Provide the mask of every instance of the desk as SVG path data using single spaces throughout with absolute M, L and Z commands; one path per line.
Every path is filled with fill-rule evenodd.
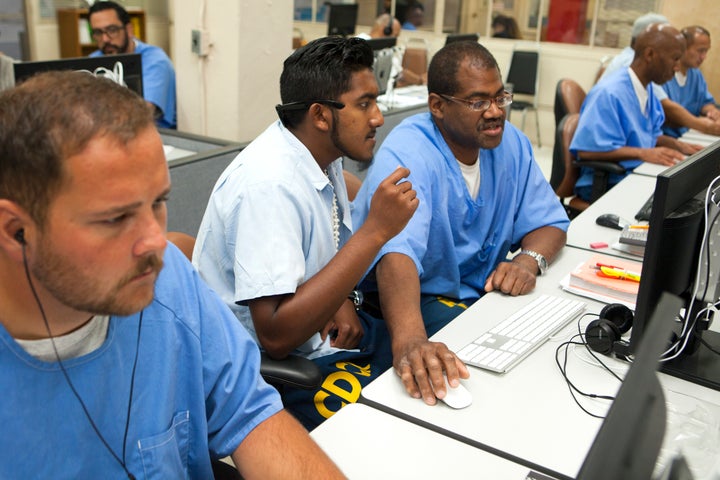
M 656 179 L 649 176 L 631 174 L 627 176 L 579 215 L 571 222 L 567 234 L 567 245 L 604 254 L 637 260 L 642 260 L 641 257 L 610 248 L 619 240 L 620 231 L 595 224 L 595 220 L 600 214 L 613 213 L 630 222 L 635 222 L 634 216 L 650 195 L 654 192 Z M 604 242 L 608 244 L 608 248 L 591 249 L 590 242 Z
M 422 427 L 362 404 L 349 404 L 311 432 L 311 436 L 349 478 L 356 480 L 363 479 L 374 480 L 378 478 L 399 479 L 444 478 L 468 478 L 468 477 L 524 480 L 529 472 L 528 468 Z M 478 475 L 471 474 L 478 471 Z
M 581 412 L 568 392 L 568 388 L 555 363 L 555 350 L 561 341 L 578 330 L 574 321 L 552 340 L 548 342 L 503 376 L 471 367 L 471 377 L 463 382 L 473 395 L 473 405 L 461 410 L 453 410 L 441 403 L 435 406 L 427 406 L 420 400 L 411 398 L 404 390 L 394 371 L 388 371 L 362 390 L 362 401 L 432 429 L 494 453 L 544 473 L 562 478 L 575 478 L 602 421 Z M 457 350 L 540 294 L 570 295 L 559 290 L 558 281 L 589 254 L 586 250 L 565 247 L 544 278 L 539 278 L 536 290 L 528 296 L 510 297 L 495 293 L 488 294 L 434 336 L 433 340 L 445 342 L 450 349 Z M 567 373 L 581 390 L 598 394 L 614 395 L 620 384 L 601 368 L 582 361 L 571 353 Z M 660 374 L 664 388 L 720 403 L 720 392 Z M 602 416 L 607 410 L 609 402 L 582 398 L 582 404 Z M 602 304 L 585 298 L 589 312 L 599 313 Z M 628 364 L 608 358 L 606 362 L 618 369 L 626 369 Z M 583 330 L 592 317 L 580 321 Z

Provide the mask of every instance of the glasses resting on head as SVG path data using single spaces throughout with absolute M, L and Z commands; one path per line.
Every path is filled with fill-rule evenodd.
M 124 30 L 124 27 L 116 25 L 111 25 L 103 29 L 98 28 L 91 30 L 91 34 L 93 38 L 98 39 L 102 38 L 103 35 L 107 35 L 109 38 L 113 38 L 117 37 L 120 32 Z
M 445 100 L 464 104 L 471 110 L 478 112 L 483 112 L 489 109 L 492 103 L 495 103 L 500 109 L 509 106 L 513 100 L 513 95 L 506 91 L 503 94 L 492 99 L 470 100 L 463 99 L 448 95 L 442 94 L 437 94 Z

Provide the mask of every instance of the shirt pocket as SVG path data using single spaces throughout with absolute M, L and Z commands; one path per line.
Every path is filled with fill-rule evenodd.
M 163 433 L 139 440 L 138 445 L 145 478 L 150 479 L 173 478 L 177 479 L 187 478 L 190 424 L 189 419 L 189 410 L 175 414 L 171 427 Z

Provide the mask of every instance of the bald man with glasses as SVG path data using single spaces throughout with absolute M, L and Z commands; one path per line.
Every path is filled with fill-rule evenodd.
M 171 60 L 161 48 L 144 43 L 134 36 L 134 29 L 127 11 L 120 5 L 112 1 L 97 1 L 89 8 L 89 21 L 91 28 L 91 35 L 99 49 L 89 55 L 93 57 L 107 55 L 126 54 L 137 53 L 141 55 L 142 63 L 142 71 L 143 93 L 145 100 L 153 106 L 155 113 L 155 122 L 158 127 L 175 129 L 177 125 L 176 116 L 176 88 L 175 73 Z
M 386 137 L 354 202 L 353 224 L 357 227 L 363 224 L 369 209 L 371 196 L 385 176 L 399 166 L 408 168 L 419 202 L 418 209 L 402 232 L 384 245 L 365 281 L 366 301 L 372 301 L 371 288 L 378 292 L 378 303 L 391 335 L 394 366 L 409 394 L 432 405 L 447 392 L 443 372 L 452 386 L 469 375 L 467 368 L 444 344 L 427 339 L 487 292 L 496 290 L 510 295 L 524 295 L 534 289 L 536 276 L 543 273 L 565 243 L 568 218 L 534 159 L 530 140 L 506 120 L 506 107 L 512 103 L 512 95 L 506 91 L 496 60 L 489 51 L 476 42 L 455 42 L 435 53 L 428 70 L 429 111 L 406 119 Z M 517 250 L 517 254 L 508 262 L 508 254 Z

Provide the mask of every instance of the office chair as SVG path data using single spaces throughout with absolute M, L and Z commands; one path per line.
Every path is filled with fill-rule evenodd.
M 563 205 L 570 219 L 575 217 L 606 192 L 608 188 L 608 181 L 610 173 L 625 173 L 624 168 L 616 163 L 599 161 L 586 161 L 576 160 L 570 151 L 570 145 L 579 121 L 579 113 L 571 113 L 564 116 L 556 128 L 556 132 L 551 173 L 550 184 Z M 592 168 L 594 172 L 591 199 L 590 203 L 574 195 L 574 187 L 580 175 L 580 167 Z
M 586 96 L 584 89 L 574 80 L 567 78 L 563 78 L 557 82 L 554 103 L 554 112 L 556 129 L 565 115 L 572 113 L 579 113 L 583 102 Z
M 521 130 L 524 131 L 526 114 L 528 110 L 534 110 L 537 136 L 537 146 L 541 148 L 541 142 L 537 104 L 539 51 L 530 51 L 514 50 L 512 56 L 509 70 L 505 84 L 512 84 L 512 93 L 533 96 L 532 101 L 526 101 L 514 99 L 510 107 L 511 110 L 520 110 L 522 113 Z
M 402 71 L 396 80 L 395 87 L 424 84 L 427 80 L 427 73 L 429 62 L 429 50 L 427 42 L 423 39 L 415 38 L 411 38 L 407 41 L 402 61 Z
M 260 373 L 267 383 L 273 386 L 281 393 L 284 386 L 309 390 L 319 387 L 322 381 L 322 375 L 318 366 L 310 360 L 296 355 L 291 355 L 281 360 L 273 359 L 264 352 L 261 353 Z M 167 238 L 181 250 L 189 260 L 191 260 L 195 242 L 195 238 L 190 235 L 180 232 L 167 232 Z

